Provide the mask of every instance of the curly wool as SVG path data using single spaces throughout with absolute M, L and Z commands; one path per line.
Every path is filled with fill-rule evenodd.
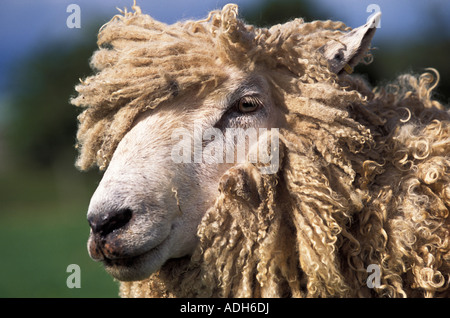
M 261 174 L 257 166 L 249 164 L 234 166 L 222 176 L 219 187 L 220 194 L 215 203 L 206 213 L 198 229 L 200 244 L 192 257 L 170 260 L 155 274 L 141 282 L 121 282 L 121 296 L 144 297 L 344 297 L 367 296 L 390 297 L 449 296 L 450 254 L 449 230 L 450 186 L 450 113 L 437 101 L 432 99 L 432 91 L 438 81 L 433 70 L 418 76 L 406 74 L 387 86 L 373 89 L 357 75 L 335 75 L 328 71 L 327 63 L 317 52 L 318 48 L 348 29 L 343 23 L 330 21 L 305 22 L 299 19 L 265 30 L 246 25 L 238 19 L 236 5 L 228 5 L 222 10 L 212 12 L 207 19 L 167 25 L 155 21 L 135 7 L 135 12 L 117 16 L 99 32 L 99 49 L 90 61 L 98 73 L 77 86 L 78 95 L 72 103 L 86 108 L 80 116 L 78 136 L 80 156 L 76 164 L 84 170 L 96 164 L 102 169 L 106 167 L 118 143 L 141 112 L 163 106 L 184 95 L 205 96 L 221 85 L 227 78 L 224 68 L 234 66 L 246 72 L 259 72 L 266 77 L 277 105 L 286 110 L 286 127 L 280 128 L 280 170 L 274 175 Z M 380 288 L 367 287 L 367 266 L 377 264 L 381 271 Z

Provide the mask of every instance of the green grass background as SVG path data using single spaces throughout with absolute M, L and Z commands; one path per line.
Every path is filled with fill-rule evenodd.
M 118 297 L 118 283 L 107 274 L 100 264 L 91 260 L 88 254 L 86 244 L 89 232 L 86 214 L 89 199 L 97 184 L 98 176 L 88 176 L 72 168 L 62 167 L 51 170 L 13 170 L 0 173 L 0 297 Z M 71 273 L 66 271 L 69 264 L 79 264 L 81 272 L 81 288 L 67 288 L 66 281 Z

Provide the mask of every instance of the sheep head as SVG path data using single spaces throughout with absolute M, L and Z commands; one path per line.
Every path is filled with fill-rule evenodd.
M 360 229 L 350 227 L 355 214 L 362 213 L 367 202 L 381 205 L 380 210 L 393 207 L 393 192 L 387 188 L 387 179 L 379 178 L 374 198 L 369 188 L 388 168 L 381 163 L 393 146 L 384 142 L 399 121 L 385 119 L 387 113 L 398 119 L 405 115 L 400 110 L 385 109 L 384 99 L 391 99 L 390 105 L 416 98 L 411 92 L 392 103 L 392 95 L 375 94 L 362 79 L 347 74 L 367 53 L 374 30 L 374 18 L 362 27 L 351 30 L 341 22 L 315 21 L 308 23 L 298 19 L 266 29 L 247 25 L 237 17 L 237 5 L 228 5 L 200 21 L 186 21 L 167 26 L 141 13 L 139 7 L 115 17 L 100 30 L 98 39 L 99 49 L 92 57 L 91 65 L 98 72 L 75 87 L 79 94 L 71 103 L 86 108 L 79 116 L 78 145 L 81 153 L 76 164 L 83 170 L 95 165 L 106 171 L 90 202 L 88 215 L 91 231 L 88 246 L 91 258 L 103 262 L 108 272 L 121 281 L 136 281 L 152 288 L 151 295 L 252 296 L 292 295 L 297 296 L 338 296 L 370 293 L 364 286 L 363 270 L 367 262 L 387 262 L 384 254 L 367 252 L 388 244 L 372 240 L 358 244 Z M 386 283 L 389 294 L 402 294 L 396 281 Z M 371 228 L 384 233 L 378 219 Z M 129 285 L 122 283 L 122 295 L 129 294 Z M 414 83 L 411 79 L 409 86 L 424 87 L 429 83 Z M 434 119 L 446 120 L 447 115 L 440 113 Z M 387 277 L 398 277 L 386 268 Z M 391 176 L 403 173 L 392 168 Z M 369 214 L 361 223 L 373 221 Z M 239 156 L 239 146 L 246 150 Z M 417 113 L 425 106 L 420 102 Z M 384 205 L 380 197 L 390 201 Z M 440 250 L 448 251 L 448 244 Z M 402 265 L 392 264 L 396 270 Z

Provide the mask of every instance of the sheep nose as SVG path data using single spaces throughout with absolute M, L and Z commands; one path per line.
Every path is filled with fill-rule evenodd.
M 132 210 L 128 209 L 120 209 L 118 210 L 111 210 L 97 214 L 93 214 L 88 217 L 88 221 L 91 228 L 94 234 L 98 234 L 103 237 L 107 236 L 111 232 L 124 226 L 129 222 L 133 215 Z

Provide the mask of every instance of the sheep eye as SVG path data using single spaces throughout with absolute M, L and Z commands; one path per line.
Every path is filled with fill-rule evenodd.
M 255 97 L 243 97 L 238 101 L 237 106 L 237 110 L 242 113 L 248 113 L 256 111 L 261 105 L 261 104 L 260 100 Z

